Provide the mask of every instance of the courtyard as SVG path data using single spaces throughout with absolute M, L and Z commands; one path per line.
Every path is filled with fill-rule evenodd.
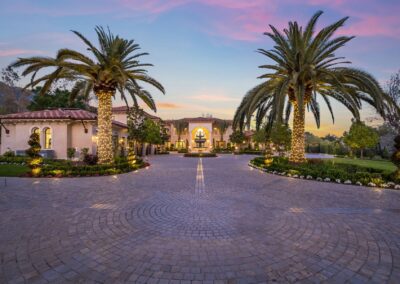
M 326 281 L 338 283 L 350 282 L 397 282 L 400 276 L 400 192 L 296 179 L 266 174 L 250 169 L 247 165 L 252 156 L 242 155 L 221 155 L 217 158 L 183 158 L 179 154 L 150 157 L 151 168 L 120 175 L 82 178 L 9 178 L 0 180 L 0 283 L 7 283 L 92 283 L 118 283 L 122 282 L 143 283 L 212 283 L 315 282 Z

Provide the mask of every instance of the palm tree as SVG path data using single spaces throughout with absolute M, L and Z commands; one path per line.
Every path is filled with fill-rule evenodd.
M 181 139 L 181 135 L 186 131 L 188 126 L 188 122 L 184 120 L 176 120 L 174 123 L 174 125 L 176 132 L 178 136 L 178 142 L 180 145 Z
M 223 137 L 230 125 L 230 123 L 229 122 L 225 120 L 222 120 L 217 122 L 216 127 L 218 130 L 220 134 L 220 142 L 222 142 L 224 141 Z
M 139 62 L 139 58 L 149 53 L 137 53 L 141 47 L 132 40 L 128 40 L 115 35 L 101 27 L 97 26 L 95 30 L 98 38 L 99 49 L 80 33 L 76 31 L 71 31 L 83 41 L 92 57 L 87 56 L 77 51 L 69 49 L 60 49 L 55 58 L 43 57 L 19 58 L 12 66 L 18 67 L 27 66 L 22 75 L 32 74 L 31 82 L 26 87 L 32 87 L 43 82 L 41 93 L 46 93 L 54 82 L 61 79 L 74 80 L 76 83 L 72 94 L 86 97 L 89 92 L 93 91 L 98 99 L 98 149 L 99 163 L 109 163 L 113 162 L 112 137 L 112 99 L 118 91 L 128 107 L 126 92 L 131 96 L 136 106 L 138 97 L 155 112 L 157 110 L 152 96 L 140 87 L 138 82 L 145 82 L 165 93 L 163 86 L 156 80 L 148 76 L 145 67 L 153 65 Z M 54 68 L 51 72 L 36 79 L 36 74 L 44 68 Z
M 345 105 L 355 118 L 359 120 L 359 112 L 363 101 L 373 106 L 383 116 L 384 112 L 384 107 L 387 97 L 383 92 L 376 79 L 368 73 L 357 69 L 345 66 L 350 61 L 345 61 L 343 57 L 336 57 L 335 52 L 354 37 L 345 36 L 333 37 L 334 33 L 345 23 L 348 18 L 344 18 L 322 29 L 318 33 L 314 33 L 315 25 L 323 12 L 319 11 L 313 16 L 304 29 L 296 22 L 289 22 L 289 27 L 281 32 L 270 24 L 271 32 L 264 33 L 273 40 L 275 45 L 272 50 L 259 49 L 258 52 L 264 55 L 275 63 L 260 66 L 260 68 L 267 69 L 271 72 L 258 77 L 267 80 L 250 90 L 243 99 L 235 114 L 234 126 L 243 129 L 244 125 L 249 123 L 252 114 L 256 113 L 255 120 L 258 128 L 266 119 L 269 128 L 274 122 L 287 123 L 293 108 L 293 131 L 292 135 L 290 161 L 300 163 L 305 161 L 304 133 L 305 129 L 305 110 L 307 109 L 313 113 L 318 127 L 320 126 L 320 108 L 317 99 L 318 95 L 326 104 L 334 121 L 331 99 L 335 100 Z

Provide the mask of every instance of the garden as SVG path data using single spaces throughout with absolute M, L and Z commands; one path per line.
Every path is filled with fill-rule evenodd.
M 400 189 L 400 185 L 395 184 L 398 181 L 394 174 L 397 168 L 391 163 L 384 161 L 364 162 L 364 160 L 354 159 L 335 158 L 333 159 L 309 159 L 304 163 L 291 163 L 286 157 L 276 157 L 269 159 L 262 157 L 257 157 L 250 161 L 249 165 L 269 173 L 281 175 L 296 178 L 306 179 L 320 181 L 359 185 L 369 186 L 373 187 L 392 188 Z
M 0 158 L 0 176 L 36 177 L 72 177 L 95 176 L 111 175 L 125 173 L 138 170 L 140 168 L 149 166 L 149 164 L 132 154 L 125 157 L 115 157 L 112 163 L 104 164 L 98 164 L 98 157 L 88 153 L 88 149 L 83 149 L 82 158 L 75 160 L 67 160 L 43 158 L 39 153 L 41 149 L 39 141 L 39 137 L 37 133 L 32 133 L 28 142 L 30 148 L 26 150 L 26 156 L 16 156 L 14 152 L 10 151 L 3 154 Z M 72 158 L 75 154 L 72 148 L 68 148 L 68 157 Z

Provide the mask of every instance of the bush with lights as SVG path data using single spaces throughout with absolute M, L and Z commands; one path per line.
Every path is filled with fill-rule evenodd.
M 31 170 L 31 175 L 34 176 L 38 176 L 40 175 L 43 159 L 40 155 L 41 147 L 39 140 L 39 135 L 36 133 L 32 133 L 28 142 L 28 145 L 31 147 L 25 151 L 29 158 L 28 165 Z

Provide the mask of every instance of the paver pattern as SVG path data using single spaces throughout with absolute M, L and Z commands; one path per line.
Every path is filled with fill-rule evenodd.
M 90 178 L 36 179 L 7 178 L 7 186 L 0 178 L 0 283 L 124 283 L 201 283 L 326 282 L 342 283 L 387 282 L 400 283 L 400 192 L 295 179 L 261 173 L 246 166 L 250 156 L 221 155 L 217 158 L 197 159 L 171 155 L 152 157 L 150 169 L 124 175 Z

